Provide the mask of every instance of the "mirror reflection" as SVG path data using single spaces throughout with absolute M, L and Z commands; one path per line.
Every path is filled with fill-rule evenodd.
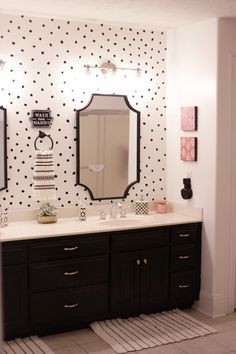
M 6 109 L 1 106 L 0 109 L 0 190 L 6 189 L 7 187 L 7 165 L 6 146 L 6 120 L 7 116 L 6 113 Z
M 131 107 L 126 96 L 120 95 L 105 95 L 93 94 L 89 104 L 81 110 L 77 110 L 77 116 L 78 136 L 77 143 L 78 159 L 77 182 L 87 188 L 92 199 L 102 199 L 125 198 L 131 186 L 135 183 L 139 182 L 139 150 L 140 112 Z

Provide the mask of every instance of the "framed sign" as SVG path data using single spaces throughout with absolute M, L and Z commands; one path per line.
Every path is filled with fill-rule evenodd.
M 180 154 L 181 160 L 186 161 L 197 161 L 197 137 L 181 137 L 180 140 Z
M 30 118 L 32 121 L 32 127 L 46 128 L 51 126 L 53 118 L 52 118 L 50 110 L 32 110 L 32 114 Z
M 186 131 L 193 131 L 197 130 L 197 107 L 195 106 L 191 106 L 187 107 L 181 107 L 181 130 Z

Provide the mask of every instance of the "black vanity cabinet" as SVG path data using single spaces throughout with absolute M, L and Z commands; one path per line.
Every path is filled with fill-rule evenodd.
M 2 253 L 3 275 L 2 279 L 3 297 L 3 305 L 4 338 L 9 338 L 17 336 L 24 336 L 28 330 L 28 301 L 27 278 L 27 250 L 25 242 L 11 242 L 2 245 Z
M 141 228 L 119 231 L 69 236 L 52 237 L 15 242 L 2 242 L 3 258 L 4 340 L 19 336 L 47 334 L 84 327 L 93 321 L 117 317 L 126 317 L 143 313 L 157 312 L 178 307 L 183 308 L 189 307 L 199 298 L 200 284 L 201 252 L 201 222 L 197 223 L 158 227 Z
M 169 239 L 169 229 L 141 230 L 143 229 L 119 234 L 111 235 L 111 273 L 110 308 L 112 316 L 124 316 L 142 312 L 148 312 L 159 311 L 168 305 L 168 287 L 169 249 L 168 245 Z

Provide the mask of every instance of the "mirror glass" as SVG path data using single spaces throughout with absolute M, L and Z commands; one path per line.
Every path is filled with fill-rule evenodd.
M 77 111 L 77 126 L 78 130 L 77 143 L 77 159 L 78 163 L 77 174 L 77 183 L 86 187 L 88 190 L 92 199 L 96 200 L 104 199 L 125 198 L 131 186 L 135 183 L 139 182 L 140 166 L 139 168 L 140 150 L 140 112 L 131 107 L 126 95 L 111 95 L 93 94 L 89 104 L 84 108 Z
M 6 120 L 7 118 L 6 109 L 2 107 L 0 107 L 0 190 L 6 189 L 7 187 L 7 165 L 6 146 Z

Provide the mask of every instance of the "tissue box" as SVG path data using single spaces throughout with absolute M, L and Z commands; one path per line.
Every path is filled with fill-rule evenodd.
M 8 216 L 7 211 L 0 211 L 0 228 L 6 227 L 8 224 Z
M 149 214 L 149 205 L 148 201 L 136 201 L 135 204 L 135 214 L 140 215 L 145 215 Z

